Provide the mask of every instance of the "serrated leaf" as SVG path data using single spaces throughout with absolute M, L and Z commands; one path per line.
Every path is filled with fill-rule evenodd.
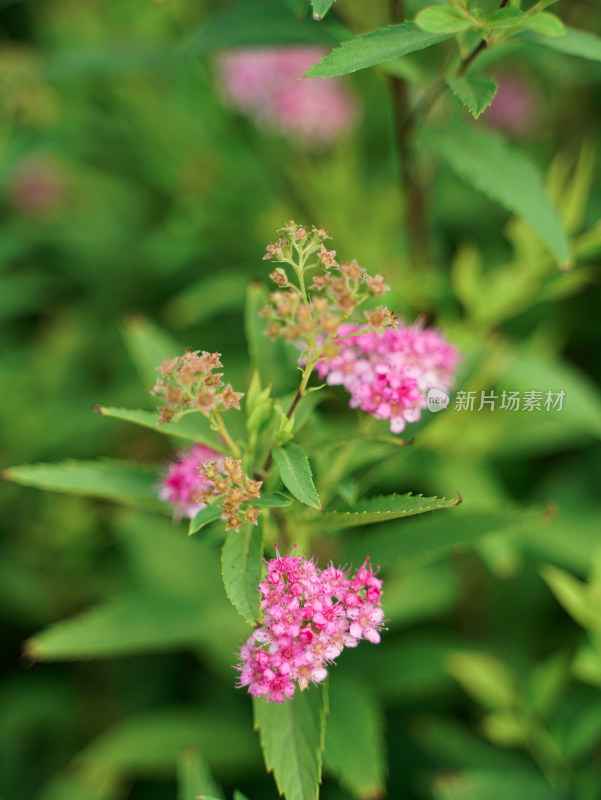
M 272 771 L 279 791 L 288 800 L 317 800 L 322 770 L 322 753 L 324 744 L 326 705 L 325 687 L 321 685 L 295 694 L 294 698 L 283 703 L 267 702 L 261 697 L 253 699 L 255 726 L 259 733 L 267 770 Z
M 524 22 L 523 27 L 533 31 L 543 36 L 550 37 L 563 37 L 565 33 L 565 28 L 563 23 L 556 15 L 549 13 L 540 13 L 533 16 L 528 16 Z
M 228 531 L 226 537 L 222 552 L 222 575 L 225 588 L 228 597 L 238 612 L 250 625 L 254 625 L 260 618 L 260 595 L 258 586 L 261 578 L 263 544 L 261 527 L 255 525 L 245 524 L 240 531 Z
M 530 43 L 546 47 L 561 53 L 593 61 L 601 62 L 601 37 L 593 34 L 566 27 L 564 36 L 558 37 L 552 37 L 539 34 L 531 33 L 524 34 L 522 38 L 526 39 Z
M 99 405 L 94 408 L 101 415 L 133 423 L 156 431 L 162 434 L 184 439 L 194 443 L 207 445 L 223 453 L 223 445 L 215 432 L 211 430 L 207 419 L 201 413 L 186 415 L 176 422 L 171 422 L 158 425 L 159 416 L 157 413 L 144 410 L 109 407 Z
M 318 20 L 322 20 L 332 6 L 335 0 L 311 0 L 313 11 L 314 18 Z
M 346 788 L 357 798 L 371 798 L 384 796 L 386 769 L 384 722 L 382 709 L 366 684 L 355 679 L 336 673 L 332 678 L 329 688 L 329 703 L 324 754 L 324 764 L 326 771 L 334 774 L 341 785 Z
M 270 493 L 262 494 L 260 498 L 253 500 L 252 505 L 257 508 L 270 508 L 287 507 L 293 502 L 291 498 L 280 492 Z
M 16 466 L 8 468 L 2 472 L 2 478 L 23 485 L 46 490 L 109 500 L 129 506 L 169 513 L 167 507 L 159 501 L 157 494 L 158 475 L 155 469 L 131 462 L 109 459 L 92 461 L 66 460 L 62 462 Z
M 452 34 L 467 30 L 473 27 L 473 21 L 468 18 L 457 10 L 446 6 L 437 6 L 428 7 L 420 11 L 415 18 L 415 23 L 418 28 L 426 32 L 440 34 Z
M 321 510 L 321 505 L 313 481 L 311 469 L 307 456 L 297 444 L 290 442 L 285 447 L 273 449 L 273 459 L 282 480 L 287 489 L 301 502 Z
M 403 569 L 412 569 L 423 564 L 430 563 L 443 559 L 451 553 L 464 552 L 488 534 L 514 530 L 518 532 L 524 528 L 541 524 L 541 514 L 535 511 L 511 512 L 459 511 L 450 513 L 430 514 L 415 520 L 392 522 L 376 532 L 365 535 L 354 541 L 349 539 L 343 560 L 360 564 L 368 553 L 373 563 L 392 565 L 396 564 Z
M 222 513 L 220 505 L 216 504 L 206 505 L 189 521 L 188 535 L 192 535 L 207 525 L 221 517 Z
M 201 796 L 208 799 L 219 800 L 221 793 L 206 764 L 196 749 L 187 747 L 178 754 L 177 761 L 178 794 L 176 800 L 196 800 Z
M 455 76 L 447 79 L 447 83 L 455 96 L 468 110 L 473 115 L 476 120 L 491 103 L 495 95 L 498 88 L 497 84 L 490 76 L 469 72 L 463 76 Z
M 362 35 L 343 43 L 341 47 L 335 49 L 325 56 L 307 72 L 306 77 L 321 78 L 347 74 L 376 65 L 385 61 L 430 47 L 449 38 L 449 34 L 432 34 L 421 31 L 413 22 L 407 22 L 400 25 L 391 26 Z
M 475 188 L 525 220 L 536 232 L 560 264 L 564 265 L 570 262 L 569 244 L 557 212 L 546 193 L 537 171 L 523 154 L 492 132 L 465 126 L 448 126 L 443 129 L 430 130 L 424 133 L 423 140 L 425 145 L 439 155 L 453 171 Z
M 458 504 L 458 498 L 429 498 L 409 493 L 404 495 L 392 495 L 372 498 L 360 502 L 350 511 L 338 511 L 326 512 L 320 518 L 320 530 L 335 530 L 389 521 L 397 518 L 419 514 L 434 510 L 449 508 Z

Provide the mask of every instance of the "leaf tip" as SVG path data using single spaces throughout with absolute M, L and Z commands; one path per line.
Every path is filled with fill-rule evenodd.
M 457 490 L 457 499 L 454 505 L 457 506 L 461 504 L 463 500 L 462 495 Z
M 93 412 L 100 414 L 100 415 L 104 415 L 104 410 L 103 406 L 99 403 L 93 403 L 92 408 Z

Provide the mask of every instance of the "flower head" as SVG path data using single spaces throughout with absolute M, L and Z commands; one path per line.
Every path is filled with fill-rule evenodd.
M 163 477 L 159 491 L 159 498 L 173 506 L 175 518 L 185 517 L 192 519 L 207 503 L 200 501 L 203 494 L 210 486 L 210 481 L 201 471 L 202 464 L 209 459 L 221 459 L 220 455 L 211 448 L 203 445 L 196 445 L 187 451 L 178 452 L 178 459 L 171 463 Z
M 341 325 L 337 335 L 338 341 L 325 348 L 324 356 L 318 363 L 316 369 L 321 379 L 325 378 L 329 385 L 343 385 L 351 396 L 349 403 L 352 408 L 359 408 L 377 418 L 389 420 L 392 433 L 400 433 L 407 423 L 416 422 L 427 405 L 427 391 L 432 388 L 446 390 L 451 387 L 460 354 L 437 330 L 429 330 L 418 324 L 386 329 L 379 335 L 351 325 Z
M 266 47 L 230 51 L 222 54 L 217 63 L 226 102 L 253 120 L 257 125 L 273 129 L 291 138 L 304 142 L 327 143 L 333 141 L 352 126 L 357 117 L 357 103 L 344 81 L 335 78 L 323 79 L 302 78 L 308 69 L 327 52 L 319 47 Z
M 345 647 L 355 647 L 362 638 L 378 644 L 383 622 L 381 603 L 382 580 L 377 577 L 368 559 L 352 576 L 345 570 L 332 566 L 320 571 L 314 560 L 293 555 L 280 555 L 276 548 L 276 557 L 267 562 L 265 580 L 259 584 L 263 622 L 240 649 L 239 687 L 247 686 L 251 696 L 265 696 L 267 701 L 282 702 L 292 697 L 297 685 L 302 692 L 311 683 L 321 683 L 327 676 L 327 668 L 340 654 Z

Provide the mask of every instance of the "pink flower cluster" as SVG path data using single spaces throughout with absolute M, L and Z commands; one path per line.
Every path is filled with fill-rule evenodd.
M 198 499 L 204 491 L 208 490 L 212 484 L 200 471 L 205 461 L 223 459 L 221 455 L 209 447 L 199 444 L 186 451 L 181 451 L 177 460 L 172 463 L 168 468 L 159 490 L 159 499 L 168 502 L 174 507 L 174 517 L 179 518 L 185 517 L 191 519 L 206 505 Z
M 455 370 L 460 358 L 458 351 L 444 339 L 438 331 L 424 329 L 420 324 L 386 329 L 380 334 L 369 332 L 352 337 L 327 347 L 323 359 L 319 361 L 316 368 L 321 379 L 326 378 L 328 385 L 343 385 L 351 395 L 350 406 L 364 411 L 379 419 L 389 419 L 392 433 L 401 433 L 407 423 L 416 422 L 427 405 L 427 391 L 434 388 L 446 391 L 452 384 Z M 341 325 L 338 331 L 338 338 L 357 333 L 362 329 L 349 325 Z
M 228 102 L 239 111 L 249 116 L 259 125 L 264 125 L 306 141 L 330 142 L 337 138 L 352 125 L 357 116 L 357 103 L 344 83 L 335 78 L 319 79 L 301 79 L 311 66 L 328 52 L 318 47 L 269 47 L 236 50 L 223 53 L 217 62 L 221 80 Z
M 263 623 L 248 639 L 240 649 L 239 687 L 248 686 L 248 692 L 255 697 L 264 696 L 267 701 L 282 702 L 293 696 L 297 683 L 302 692 L 310 682 L 319 683 L 327 677 L 327 666 L 340 655 L 344 647 L 356 647 L 361 639 L 379 644 L 383 618 L 381 603 L 382 580 L 377 578 L 368 558 L 352 577 L 344 570 L 330 566 L 320 571 L 314 561 L 298 556 L 280 556 L 276 548 L 277 557 L 267 562 L 266 580 L 258 585 L 262 596 Z

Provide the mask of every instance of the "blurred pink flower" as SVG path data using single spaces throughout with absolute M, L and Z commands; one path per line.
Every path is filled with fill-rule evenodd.
M 217 63 L 227 102 L 241 112 L 249 116 L 259 125 L 267 125 L 287 135 L 306 141 L 331 142 L 352 126 L 358 115 L 357 102 L 345 83 L 338 78 L 302 78 L 309 68 L 328 52 L 318 47 L 271 47 L 267 48 L 242 49 L 223 53 Z
M 495 75 L 499 88 L 490 106 L 483 113 L 482 118 L 492 127 L 519 135 L 534 135 L 540 127 L 540 121 L 543 110 L 540 96 L 534 89 L 531 83 L 522 76 L 512 73 Z
M 207 446 L 198 444 L 187 451 L 179 451 L 178 459 L 169 466 L 163 478 L 159 491 L 159 498 L 173 506 L 175 518 L 185 517 L 191 519 L 206 505 L 198 500 L 201 493 L 212 486 L 211 482 L 202 475 L 200 469 L 207 460 L 221 460 L 223 456 Z
M 34 155 L 22 159 L 14 168 L 6 184 L 6 197 L 13 207 L 26 214 L 40 213 L 54 208 L 64 195 L 65 191 L 65 178 L 57 163 L 49 157 L 40 155 Z
M 293 696 L 297 685 L 303 691 L 310 682 L 321 683 L 327 676 L 327 666 L 337 658 L 345 647 L 356 647 L 362 638 L 379 644 L 383 618 L 381 603 L 382 580 L 376 577 L 368 558 L 351 578 L 347 571 L 330 566 L 320 571 L 314 561 L 297 556 L 280 556 L 276 547 L 276 558 L 266 562 L 266 579 L 258 585 L 262 597 L 263 625 L 254 631 L 240 650 L 239 687 L 248 686 L 248 692 L 255 697 L 264 696 L 267 701 L 282 702 Z
M 456 367 L 460 360 L 459 352 L 444 339 L 438 331 L 426 329 L 419 325 L 385 329 L 381 335 L 372 332 L 345 339 L 332 347 L 316 368 L 320 378 L 326 378 L 327 384 L 344 386 L 351 396 L 349 403 L 352 408 L 359 408 L 379 419 L 389 419 L 392 433 L 400 433 L 407 423 L 416 422 L 427 405 L 427 393 L 429 389 L 447 390 L 452 384 Z M 362 330 L 355 326 L 342 324 L 337 336 L 344 337 Z

